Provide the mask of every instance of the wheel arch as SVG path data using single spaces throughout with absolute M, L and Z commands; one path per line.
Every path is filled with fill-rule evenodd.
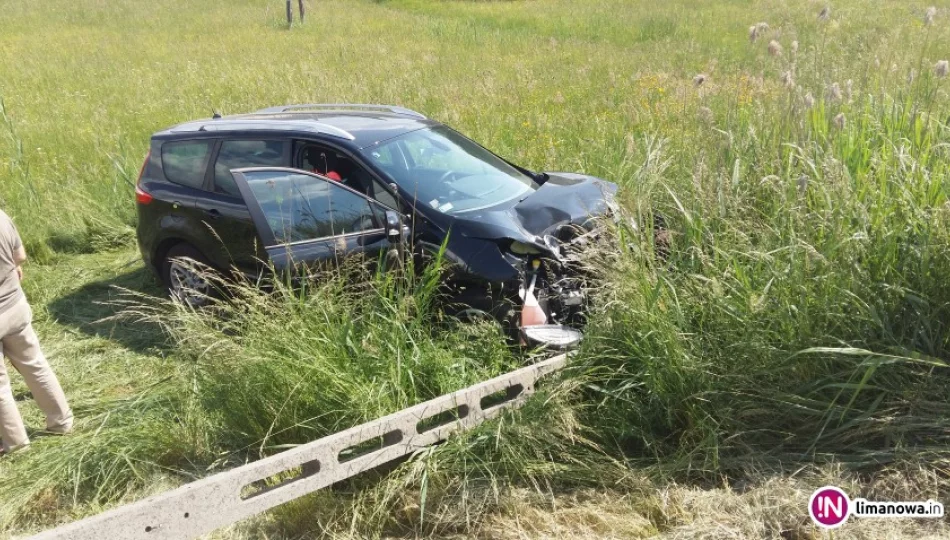
M 152 264 L 160 275 L 161 273 L 165 258 L 168 252 L 177 245 L 182 244 L 194 245 L 184 239 L 177 237 L 170 237 L 162 240 L 158 245 L 155 250 L 154 256 L 152 260 Z

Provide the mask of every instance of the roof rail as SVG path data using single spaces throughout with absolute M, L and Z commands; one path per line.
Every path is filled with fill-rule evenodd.
M 403 107 L 388 105 L 360 104 L 341 104 L 298 104 L 272 107 L 256 111 L 259 114 L 273 114 L 300 111 L 313 110 L 345 110 L 349 109 L 358 110 L 369 110 L 386 111 L 398 114 L 424 119 L 426 118 L 423 114 Z
M 310 121 L 304 122 L 282 122 L 259 119 L 237 119 L 228 121 L 216 120 L 208 122 L 192 122 L 171 128 L 173 132 L 214 131 L 253 130 L 296 131 L 300 131 L 320 133 L 348 140 L 356 139 L 351 133 L 338 127 L 323 123 Z

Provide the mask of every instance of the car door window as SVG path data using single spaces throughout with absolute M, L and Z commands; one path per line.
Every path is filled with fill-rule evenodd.
M 213 141 L 205 140 L 203 141 L 175 141 L 165 142 L 162 146 L 161 152 L 162 168 L 165 175 L 168 180 L 177 184 L 200 189 L 203 186 L 208 159 Z
M 240 195 L 230 170 L 239 168 L 252 167 L 280 166 L 284 164 L 284 143 L 280 141 L 254 140 L 227 140 L 222 142 L 214 168 L 214 188 L 216 192 L 237 196 Z
M 380 228 L 369 201 L 365 198 L 333 182 L 314 176 L 283 171 L 250 171 L 244 173 L 248 188 L 260 206 L 263 216 L 277 244 L 286 244 L 367 231 Z
M 303 143 L 298 153 L 297 168 L 319 174 L 341 183 L 345 186 L 376 200 L 391 208 L 397 208 L 397 203 L 392 194 L 376 180 L 374 176 L 358 163 L 337 151 L 317 145 Z

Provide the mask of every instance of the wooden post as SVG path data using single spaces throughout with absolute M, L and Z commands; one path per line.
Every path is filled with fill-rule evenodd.
M 298 0 L 299 11 L 300 15 L 300 22 L 302 23 L 304 22 L 305 14 L 305 7 L 304 0 Z
M 292 26 L 293 21 L 292 0 L 286 0 L 286 14 L 287 18 L 288 26 Z

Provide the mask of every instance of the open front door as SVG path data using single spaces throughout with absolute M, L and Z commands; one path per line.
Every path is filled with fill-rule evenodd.
M 296 269 L 301 265 L 316 267 L 335 264 L 347 256 L 361 254 L 372 261 L 394 246 L 386 224 L 387 209 L 364 195 L 322 176 L 300 170 L 283 168 L 244 168 L 231 171 L 270 259 L 278 270 Z

